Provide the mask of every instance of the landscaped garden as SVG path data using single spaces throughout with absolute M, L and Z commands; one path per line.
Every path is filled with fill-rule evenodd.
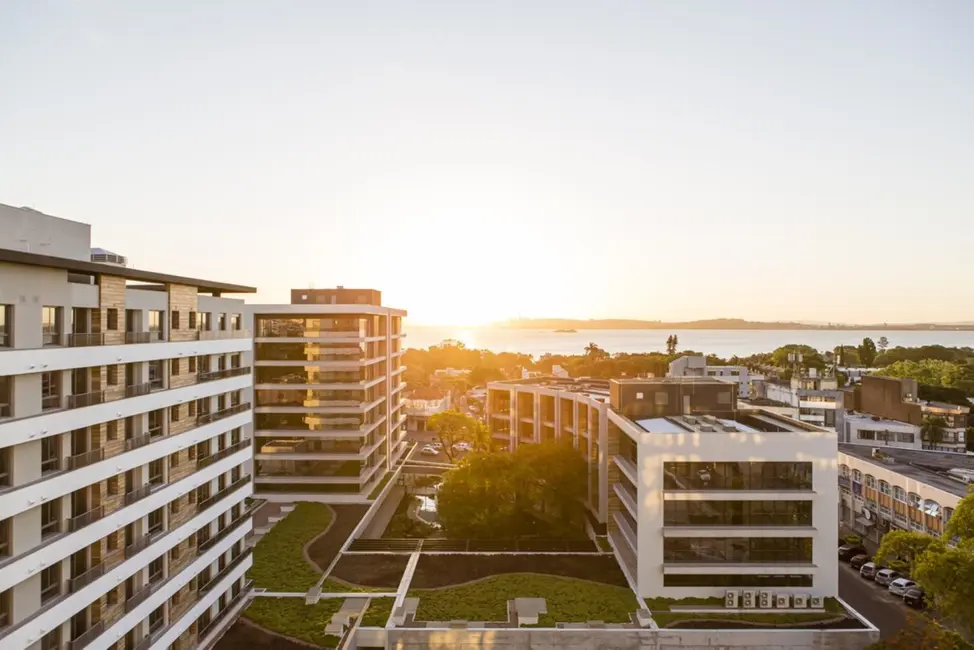
M 254 561 L 249 573 L 256 587 L 278 592 L 305 592 L 320 579 L 320 572 L 307 562 L 304 555 L 305 546 L 329 527 L 333 519 L 333 510 L 324 504 L 302 502 L 296 504 L 295 510 L 288 514 L 260 539 L 254 550 Z
M 335 636 L 326 634 L 324 630 L 330 621 L 332 616 L 340 610 L 344 600 L 339 598 L 320 600 L 316 605 L 306 605 L 303 598 L 273 598 L 259 597 L 254 599 L 243 615 L 258 625 L 271 631 L 319 646 L 331 648 L 336 646 L 340 639 Z
M 414 515 L 419 503 L 419 497 L 406 493 L 402 498 L 382 535 L 383 538 L 391 538 L 395 539 L 410 538 L 426 539 L 439 533 L 439 528 L 424 521 L 418 520 L 412 516 L 410 510 Z
M 329 579 L 335 579 L 348 584 L 390 591 L 395 591 L 400 583 L 409 559 L 409 555 L 389 555 L 377 554 L 373 555 L 356 554 L 352 555 L 343 555 L 329 574 Z
M 375 598 L 370 601 L 369 605 L 364 614 L 360 623 L 361 627 L 385 627 L 394 605 L 395 598 Z
M 412 589 L 431 589 L 457 585 L 479 579 L 507 574 L 532 573 L 585 580 L 628 589 L 628 583 L 613 556 L 591 554 L 587 555 L 421 555 L 410 583 Z
M 308 546 L 307 553 L 311 560 L 323 571 L 327 570 L 347 540 L 369 508 L 369 504 L 350 504 L 346 505 L 330 505 L 334 515 L 334 520 L 326 533 L 315 539 L 313 543 Z
M 563 577 L 532 574 L 509 574 L 494 576 L 466 584 L 435 589 L 411 589 L 408 596 L 421 598 L 415 620 L 428 621 L 446 621 L 459 619 L 473 621 L 507 621 L 507 601 L 517 598 L 539 597 L 546 599 L 547 613 L 539 618 L 539 626 L 552 627 L 558 622 L 580 622 L 599 620 L 609 623 L 626 623 L 639 607 L 634 594 L 627 588 Z

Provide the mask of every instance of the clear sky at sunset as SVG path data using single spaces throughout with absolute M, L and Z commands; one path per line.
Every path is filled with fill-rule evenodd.
M 409 309 L 413 323 L 471 324 L 517 317 L 643 318 L 673 320 L 718 317 L 858 322 L 974 320 L 970 286 L 974 264 L 974 1 L 539 1 L 443 2 L 16 0 L 0 4 L 0 201 L 93 224 L 94 244 L 125 254 L 136 267 L 258 285 L 262 301 L 286 301 L 289 286 L 363 286 L 381 289 L 388 305 Z

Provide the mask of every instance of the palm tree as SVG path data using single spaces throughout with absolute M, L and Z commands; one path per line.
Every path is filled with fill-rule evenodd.
M 937 446 L 943 439 L 946 427 L 946 420 L 940 416 L 927 416 L 924 420 L 921 426 L 921 434 L 922 440 L 932 446 Z
M 876 346 L 880 352 L 885 352 L 889 345 L 889 342 L 886 336 L 882 336 L 877 340 Z
M 673 354 L 675 351 L 675 338 L 672 334 L 667 337 L 666 343 L 666 350 L 667 354 Z

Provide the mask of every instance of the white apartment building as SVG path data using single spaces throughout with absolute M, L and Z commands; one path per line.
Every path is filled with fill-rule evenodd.
M 251 563 L 248 539 L 251 527 L 250 371 L 251 334 L 243 329 L 243 303 L 221 295 L 254 292 L 253 288 L 91 262 L 90 226 L 0 204 L 0 646 L 4 649 L 57 650 L 130 650 L 207 648 L 230 620 L 249 589 L 244 576 Z
M 839 392 L 837 379 L 832 376 L 825 376 L 812 367 L 800 375 L 795 375 L 787 382 L 778 382 L 767 380 L 755 383 L 755 397 L 768 400 L 798 410 L 797 420 L 829 429 L 834 429 L 836 425 L 836 411 L 839 406 Z
M 669 363 L 667 377 L 710 377 L 724 379 L 737 385 L 739 398 L 745 399 L 750 396 L 752 379 L 761 379 L 757 377 L 752 377 L 748 368 L 744 366 L 716 365 L 708 365 L 705 356 L 696 355 L 680 357 Z
M 451 396 L 449 391 L 430 387 L 421 387 L 410 392 L 404 401 L 404 411 L 406 415 L 406 430 L 410 432 L 427 432 L 429 418 L 438 413 L 445 412 L 451 408 Z
M 270 305 L 248 305 L 248 318 L 255 332 L 255 484 L 258 495 L 275 501 L 312 500 L 326 502 L 353 502 L 365 499 L 406 450 L 406 436 L 402 373 L 402 319 L 407 312 L 382 306 L 378 291 L 337 289 L 292 291 L 292 304 Z
M 759 408 L 738 408 L 736 383 L 717 378 L 688 377 L 600 381 L 549 378 L 488 383 L 487 419 L 494 441 L 510 446 L 568 439 L 589 458 L 589 505 L 596 534 L 607 534 L 621 566 L 642 597 L 724 596 L 727 590 L 749 590 L 826 597 L 837 596 L 837 572 L 834 542 L 838 534 L 837 442 L 836 433 Z

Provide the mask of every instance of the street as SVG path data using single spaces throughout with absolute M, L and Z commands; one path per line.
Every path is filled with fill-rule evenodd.
M 850 606 L 881 630 L 881 638 L 889 638 L 904 625 L 907 608 L 900 598 L 889 594 L 888 590 L 877 586 L 872 582 L 859 577 L 858 572 L 851 568 L 847 562 L 840 562 L 839 571 L 839 595 Z

